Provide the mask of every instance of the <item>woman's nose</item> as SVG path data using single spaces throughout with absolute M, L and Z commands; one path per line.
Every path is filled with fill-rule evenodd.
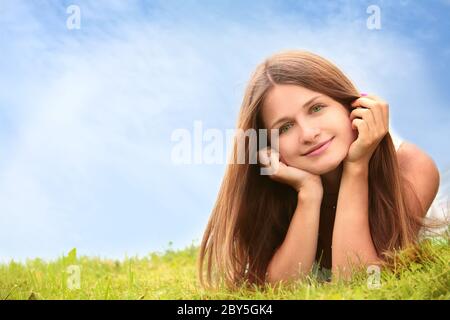
M 300 131 L 300 142 L 305 143 L 309 143 L 315 141 L 320 132 L 320 129 L 315 126 L 302 124 L 304 125 L 299 125 Z

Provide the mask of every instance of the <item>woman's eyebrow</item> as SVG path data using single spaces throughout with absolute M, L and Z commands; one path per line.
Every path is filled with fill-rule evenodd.
M 318 98 L 322 96 L 323 95 L 318 95 L 314 97 L 313 97 L 303 104 L 302 108 L 306 107 L 307 106 L 313 102 Z M 270 128 L 274 128 L 278 123 L 288 120 L 290 118 L 285 116 L 275 121 L 270 127 Z

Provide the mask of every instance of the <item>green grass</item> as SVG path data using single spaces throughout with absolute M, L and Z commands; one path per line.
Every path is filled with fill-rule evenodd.
M 274 288 L 269 286 L 261 290 L 242 289 L 233 292 L 226 290 L 207 291 L 199 287 L 195 265 L 199 247 L 192 245 L 183 250 L 176 251 L 169 249 L 162 253 L 153 253 L 141 258 L 127 258 L 121 261 L 86 257 L 77 257 L 75 248 L 66 256 L 55 261 L 47 262 L 40 259 L 29 260 L 25 263 L 12 262 L 0 265 L 0 299 L 443 299 L 448 300 L 450 296 L 450 249 L 448 237 L 422 241 L 417 249 L 406 249 L 396 255 L 395 265 L 394 269 L 382 269 L 380 277 L 380 289 L 368 288 L 367 282 L 368 276 L 366 272 L 356 273 L 351 282 L 323 282 L 312 276 L 305 280 Z M 71 275 L 67 272 L 70 265 L 80 266 L 80 288 L 69 288 Z

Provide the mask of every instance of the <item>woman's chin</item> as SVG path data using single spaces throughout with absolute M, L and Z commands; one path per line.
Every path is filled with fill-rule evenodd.
M 333 171 L 337 169 L 342 162 L 343 161 L 334 161 L 334 162 L 327 164 L 325 164 L 319 168 L 316 168 L 316 170 L 314 170 L 316 175 L 323 175 Z
M 342 162 L 344 160 L 339 158 L 339 159 L 330 160 L 326 162 L 320 161 L 320 163 L 314 164 L 310 166 L 300 166 L 293 164 L 289 164 L 288 162 L 288 165 L 308 172 L 315 175 L 322 175 L 328 173 L 337 169 Z

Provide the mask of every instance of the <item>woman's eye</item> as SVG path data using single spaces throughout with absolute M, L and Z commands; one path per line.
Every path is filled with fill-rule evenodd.
M 287 131 L 292 125 L 292 123 L 288 123 L 280 127 L 279 132 L 281 134 Z M 309 109 L 314 111 L 312 112 L 315 113 L 321 110 L 324 106 L 323 104 L 316 104 Z
M 292 124 L 288 123 L 284 125 L 280 128 L 280 134 L 281 134 L 287 131 Z
M 318 105 L 314 105 L 313 108 L 312 106 L 310 110 L 316 110 L 318 111 L 314 111 L 314 113 L 320 111 L 324 106 L 320 104 L 316 104 Z

